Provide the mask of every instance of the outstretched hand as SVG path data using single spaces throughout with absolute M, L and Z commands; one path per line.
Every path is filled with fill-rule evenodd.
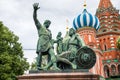
M 36 10 L 40 9 L 39 4 L 40 3 L 34 3 L 33 6 L 34 10 Z

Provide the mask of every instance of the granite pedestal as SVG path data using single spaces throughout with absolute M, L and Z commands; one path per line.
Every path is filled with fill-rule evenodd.
M 101 77 L 100 76 L 96 74 L 93 74 L 89 72 L 43 72 L 39 73 L 33 73 L 24 75 L 18 76 L 18 80 L 103 80 L 99 78 Z

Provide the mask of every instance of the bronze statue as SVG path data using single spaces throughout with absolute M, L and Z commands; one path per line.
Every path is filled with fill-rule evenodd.
M 72 27 L 69 31 L 69 35 L 65 40 L 61 37 L 62 33 L 60 31 L 57 36 L 57 40 L 56 41 L 52 39 L 52 35 L 50 30 L 48 29 L 51 23 L 51 21 L 49 20 L 45 20 L 44 24 L 42 25 L 37 18 L 37 10 L 41 8 L 37 6 L 40 4 L 38 3 L 34 3 L 33 6 L 34 10 L 33 14 L 33 18 L 37 29 L 38 31 L 39 40 L 38 38 L 36 53 L 38 54 L 37 59 L 37 66 L 38 70 L 48 70 L 52 65 L 53 67 L 52 69 L 56 70 L 65 69 L 89 69 L 94 66 L 94 65 L 96 61 L 96 56 L 94 51 L 90 48 L 86 46 L 84 42 L 80 36 L 81 35 L 78 35 Z M 44 55 L 48 55 L 48 62 L 46 66 L 42 67 L 41 68 L 42 56 Z M 57 42 L 57 53 L 59 54 L 55 55 L 53 46 L 55 42 L 56 44 Z M 58 63 L 60 63 L 60 66 L 58 66 Z
M 68 60 L 77 66 L 77 69 L 89 69 L 93 67 L 96 62 L 96 57 L 95 53 L 92 49 L 85 45 L 84 41 L 83 40 L 80 36 L 79 33 L 78 35 L 72 27 L 69 31 L 69 34 L 70 38 L 68 44 L 68 51 L 70 51 L 70 53 L 68 59 Z
M 63 38 L 61 37 L 62 33 L 60 32 L 58 32 L 58 34 L 56 38 L 57 38 L 56 42 L 57 44 L 57 50 L 56 48 L 57 54 L 61 54 L 63 50 L 63 43 L 62 42 Z
M 54 69 L 60 69 L 58 68 L 57 67 L 56 62 L 56 58 L 54 53 L 53 44 L 51 43 L 52 39 L 52 35 L 50 30 L 48 29 L 51 23 L 51 21 L 49 20 L 45 20 L 44 24 L 42 25 L 37 18 L 37 10 L 41 8 L 37 6 L 40 4 L 38 3 L 34 3 L 33 6 L 34 10 L 33 14 L 33 18 L 37 29 L 38 30 L 38 34 L 39 38 L 37 44 L 37 48 L 36 53 L 38 54 L 37 59 L 37 65 L 38 69 L 48 69 L 48 67 L 47 66 L 42 68 L 41 65 L 42 59 L 42 55 L 48 55 L 49 59 L 49 63 L 51 61 L 53 63 Z

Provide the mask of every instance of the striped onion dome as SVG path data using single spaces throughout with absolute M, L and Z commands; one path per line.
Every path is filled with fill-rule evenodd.
M 97 30 L 98 30 L 100 25 L 99 26 L 99 21 L 97 17 L 92 15 L 93 14 L 88 13 L 86 9 L 84 9 L 82 13 L 83 14 L 78 15 L 73 21 L 73 26 L 76 30 L 83 27 L 93 27 Z

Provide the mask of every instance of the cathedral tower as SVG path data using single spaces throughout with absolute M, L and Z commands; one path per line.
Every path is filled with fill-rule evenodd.
M 114 7 L 113 6 L 110 0 L 100 0 L 100 2 L 98 8 L 96 12 L 96 16 L 99 18 L 100 24 L 100 29 L 98 31 L 96 37 L 97 35 L 97 44 L 99 48 L 103 53 L 103 59 L 102 64 L 103 62 L 104 77 L 108 78 L 109 77 L 120 75 L 120 53 L 116 46 L 116 43 L 117 39 L 120 35 L 120 17 L 119 10 L 118 10 Z

